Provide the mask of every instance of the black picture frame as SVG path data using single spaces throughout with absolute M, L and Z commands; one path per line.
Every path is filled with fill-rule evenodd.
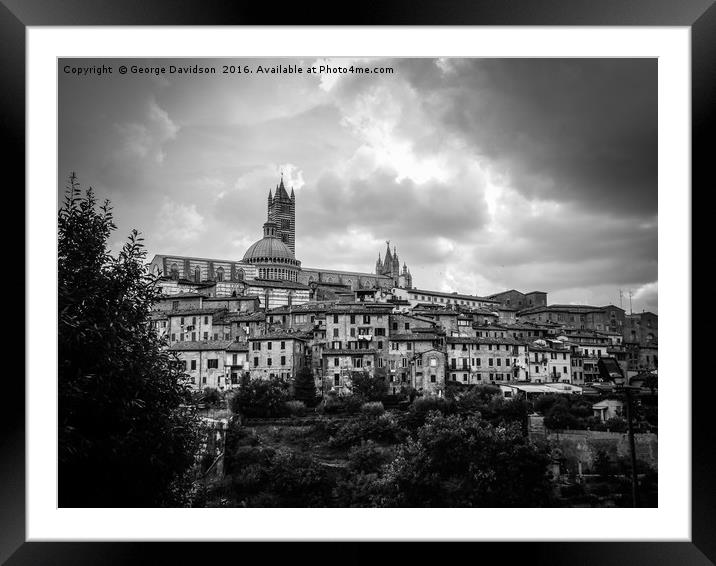
M 370 2 L 348 8 L 329 2 L 296 3 L 280 8 L 272 4 L 207 0 L 123 0 L 1 0 L 0 5 L 0 51 L 2 127 L 7 163 L 17 165 L 5 168 L 6 191 L 25 185 L 25 158 L 25 30 L 29 26 L 150 25 L 336 25 L 631 26 L 685 26 L 691 29 L 692 83 L 692 186 L 713 187 L 712 156 L 708 141 L 713 128 L 716 99 L 716 7 L 713 0 L 587 0 L 395 1 Z M 258 555 L 264 563 L 278 560 L 356 563 L 384 561 L 397 545 L 371 542 L 323 543 L 317 548 L 301 543 L 160 543 L 114 542 L 109 543 L 25 542 L 25 426 L 24 389 L 19 379 L 7 379 L 4 389 L 6 402 L 0 414 L 2 437 L 0 445 L 0 560 L 14 566 L 24 564 L 55 564 L 194 563 L 207 560 L 248 559 L 247 553 Z M 713 458 L 716 435 L 710 418 L 713 381 L 707 374 L 692 398 L 692 535 L 691 542 L 593 542 L 457 543 L 480 545 L 466 550 L 478 560 L 522 561 L 532 564 L 712 564 L 716 562 L 716 491 L 712 485 L 716 474 Z M 400 561 L 435 561 L 447 558 L 444 545 L 399 545 Z M 688 358 L 685 368 L 691 368 L 691 351 Z M 14 269 L 14 284 L 21 272 Z M 26 304 L 33 299 L 25 294 Z

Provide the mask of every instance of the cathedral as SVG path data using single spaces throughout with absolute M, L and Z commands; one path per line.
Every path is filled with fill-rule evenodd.
M 390 241 L 386 241 L 386 252 L 384 260 L 381 262 L 380 252 L 376 261 L 375 274 L 390 277 L 394 282 L 394 287 L 405 288 L 412 288 L 412 277 L 406 264 L 404 263 L 401 271 L 399 258 L 394 245 L 392 254 L 390 248 Z
M 275 190 L 269 189 L 267 205 L 267 219 L 263 226 L 263 237 L 248 248 L 241 260 L 217 259 L 157 254 L 149 265 L 152 272 L 163 277 L 166 282 L 162 288 L 164 293 L 170 294 L 182 292 L 195 285 L 217 295 L 254 293 L 264 295 L 269 291 L 272 297 L 291 296 L 295 304 L 306 302 L 317 286 L 354 291 L 360 289 L 375 289 L 412 288 L 412 275 L 404 262 L 402 268 L 394 245 L 392 252 L 388 241 L 385 256 L 382 262 L 379 254 L 374 273 L 345 271 L 320 268 L 303 267 L 296 255 L 296 198 L 293 188 L 288 193 L 282 176 Z M 267 298 L 273 307 L 277 300 Z

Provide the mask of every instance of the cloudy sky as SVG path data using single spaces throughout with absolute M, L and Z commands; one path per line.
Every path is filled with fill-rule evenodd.
M 119 64 L 151 66 L 198 63 L 204 66 L 296 64 L 305 70 L 327 61 L 308 59 L 254 60 L 70 60 L 73 66 L 113 65 L 113 75 L 76 77 L 59 71 L 59 196 L 71 171 L 113 204 L 118 227 L 114 247 L 136 226 L 144 235 L 149 252 L 241 259 L 247 247 L 261 237 L 269 188 L 276 187 L 282 170 L 286 184 L 295 188 L 297 204 L 296 254 L 304 266 L 370 271 L 388 239 L 411 270 L 416 287 L 485 295 L 511 288 L 546 291 L 550 303 L 620 304 L 619 289 L 624 290 L 624 308 L 629 309 L 628 291 L 633 291 L 633 311 L 657 310 L 657 66 L 656 59 L 436 59 L 328 60 L 328 64 L 393 67 L 393 74 L 351 74 L 119 75 Z

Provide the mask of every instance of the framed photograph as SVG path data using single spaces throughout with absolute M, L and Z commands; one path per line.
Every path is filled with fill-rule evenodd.
M 645 1 L 603 6 L 423 4 L 409 11 L 392 2 L 343 23 L 316 6 L 319 21 L 302 24 L 303 14 L 188 3 L 179 11 L 168 1 L 137 8 L 77 2 L 70 7 L 5 1 L 2 8 L 6 128 L 12 161 L 26 163 L 15 184 L 26 186 L 26 404 L 11 403 L 3 448 L 2 558 L 10 563 L 136 561 L 160 540 L 163 560 L 195 561 L 205 555 L 207 542 L 260 542 L 267 552 L 292 557 L 303 545 L 269 545 L 274 542 L 347 543 L 360 560 L 372 560 L 378 542 L 492 542 L 478 550 L 502 556 L 510 543 L 522 559 L 544 564 L 712 563 L 716 556 L 710 525 L 714 512 L 712 429 L 706 421 L 708 394 L 691 395 L 691 184 L 706 182 L 716 14 L 711 1 L 656 7 Z M 100 330 L 96 318 L 68 341 L 67 328 L 81 329 L 89 298 L 108 309 Z M 133 377 L 102 381 L 106 360 L 124 357 Z M 137 361 L 158 339 L 163 351 L 149 381 Z M 151 304 L 146 336 L 124 330 L 144 307 Z M 439 559 L 441 551 L 411 546 L 404 552 Z M 92 447 L 110 467 L 77 456 Z M 112 299 L 119 285 L 135 306 Z M 201 425 L 201 436 L 182 435 L 192 422 Z M 658 366 L 666 374 L 656 407 Z M 285 382 L 285 394 L 265 385 Z

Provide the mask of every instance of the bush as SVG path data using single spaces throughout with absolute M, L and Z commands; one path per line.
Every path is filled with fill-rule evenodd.
M 363 402 L 372 401 L 380 401 L 387 393 L 388 387 L 384 377 L 378 376 L 371 376 L 368 371 L 351 371 L 351 388 L 354 395 L 362 399 Z
M 288 413 L 292 416 L 303 416 L 306 412 L 306 408 L 305 404 L 301 401 L 297 400 L 289 401 L 285 404 Z
M 335 414 L 339 412 L 343 409 L 343 404 L 335 393 L 331 392 L 325 395 L 323 401 L 319 405 L 317 409 L 319 413 L 331 414 Z
M 405 434 L 393 416 L 389 414 L 384 415 L 374 418 L 363 415 L 349 421 L 340 424 L 329 442 L 330 447 L 340 449 L 359 444 L 363 441 L 370 440 L 393 443 L 401 441 Z
M 628 430 L 628 425 L 626 420 L 620 417 L 614 417 L 606 420 L 604 423 L 606 429 L 612 432 L 616 432 L 623 433 Z
M 360 413 L 370 416 L 379 416 L 385 414 L 385 408 L 381 402 L 369 402 L 363 404 L 360 409 Z
M 369 440 L 359 445 L 353 447 L 349 450 L 348 457 L 348 469 L 355 473 L 374 473 L 378 471 L 387 459 L 383 451 L 378 448 L 373 440 Z
M 344 411 L 349 414 L 355 414 L 359 412 L 363 404 L 363 399 L 361 396 L 353 395 L 348 395 L 340 398 L 342 405 Z
M 268 380 L 258 379 L 252 379 L 246 385 L 239 388 L 231 399 L 231 408 L 234 413 L 250 417 L 276 417 L 288 415 L 286 403 L 289 399 L 289 385 L 284 379 L 274 378 Z
M 443 414 L 450 414 L 455 412 L 455 404 L 441 397 L 433 396 L 417 397 L 410 406 L 408 413 L 405 418 L 406 425 L 410 428 L 413 429 L 423 425 L 429 412 L 434 411 L 438 411 Z
M 574 429 L 579 427 L 579 420 L 569 410 L 565 403 L 554 403 L 548 410 L 544 419 L 544 424 L 547 428 L 555 430 Z
M 201 402 L 203 402 L 210 406 L 215 407 L 219 405 L 223 399 L 221 394 L 216 388 L 207 387 L 203 391 L 201 398 Z

